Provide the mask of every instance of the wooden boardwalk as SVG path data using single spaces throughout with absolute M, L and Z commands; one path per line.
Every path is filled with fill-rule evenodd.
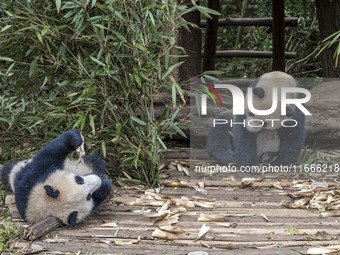
M 267 179 L 247 185 L 242 184 L 240 179 L 222 179 L 217 176 L 212 176 L 205 177 L 192 174 L 191 178 L 185 176 L 183 172 L 173 171 L 165 181 L 169 184 L 181 178 L 188 187 L 165 187 L 161 189 L 159 194 L 148 191 L 149 196 L 145 196 L 146 189 L 138 186 L 119 188 L 115 188 L 110 200 L 102 206 L 85 221 L 72 228 L 59 228 L 32 242 L 21 239 L 15 243 L 15 247 L 22 249 L 29 254 L 35 253 L 74 254 L 154 254 L 186 254 L 193 251 L 204 251 L 208 254 L 228 254 L 232 255 L 253 254 L 269 255 L 278 254 L 305 254 L 309 248 L 317 246 L 339 245 L 340 229 L 339 217 L 321 218 L 318 209 L 289 209 L 280 205 L 281 201 L 293 201 L 287 194 L 296 190 L 292 182 L 293 176 L 280 178 L 281 189 L 271 185 L 278 180 Z M 149 211 L 154 212 L 168 199 L 183 201 L 199 201 L 195 207 L 185 207 L 172 204 L 169 209 L 178 211 L 178 223 L 172 225 L 185 230 L 180 234 L 174 234 L 178 240 L 170 240 L 152 237 L 154 231 L 160 227 L 153 224 L 154 218 L 146 217 Z M 199 216 L 213 216 L 222 215 L 222 222 L 233 224 L 233 227 L 222 226 L 219 221 L 205 222 L 198 222 Z M 203 223 L 211 228 L 200 240 L 195 240 Z M 327 180 L 329 189 L 339 190 L 339 182 Z M 153 201 L 159 206 L 154 206 L 149 194 L 162 197 Z M 314 178 L 307 176 L 299 178 L 307 182 Z M 199 190 L 197 182 L 204 183 L 204 187 Z M 23 221 L 17 220 L 17 224 L 25 225 Z M 14 218 L 16 214 L 12 208 L 11 212 Z M 10 195 L 7 203 L 11 203 Z

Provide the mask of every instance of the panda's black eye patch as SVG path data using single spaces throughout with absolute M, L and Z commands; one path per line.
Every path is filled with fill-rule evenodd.
M 75 181 L 76 183 L 81 185 L 84 184 L 84 179 L 80 176 L 75 176 Z
M 91 199 L 91 195 L 90 192 L 87 196 L 86 200 L 89 201 Z

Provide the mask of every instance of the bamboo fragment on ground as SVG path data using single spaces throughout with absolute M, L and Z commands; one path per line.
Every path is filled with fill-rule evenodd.
M 26 233 L 28 233 L 24 235 L 24 239 L 32 241 L 36 239 L 48 233 L 58 227 L 62 226 L 62 224 L 60 220 L 54 217 L 50 217 L 38 222 L 28 227 L 27 226 Z

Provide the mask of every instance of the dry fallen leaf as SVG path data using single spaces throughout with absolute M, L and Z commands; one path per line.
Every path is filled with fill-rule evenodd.
M 209 226 L 205 226 L 207 225 L 203 224 L 200 229 L 199 232 L 199 233 L 196 239 L 195 240 L 195 241 L 199 240 L 209 231 L 211 227 Z
M 195 201 L 191 201 L 175 198 L 171 198 L 172 202 L 176 205 L 178 206 L 191 207 L 195 207 L 194 202 Z
M 338 253 L 340 250 L 340 245 L 336 245 L 332 246 L 320 247 L 310 248 L 307 250 L 307 254 L 321 255 L 326 254 L 338 254 Z
M 340 211 L 331 211 L 329 212 L 322 212 L 320 213 L 321 217 L 339 217 L 340 215 Z
M 179 239 L 178 235 L 158 229 L 157 229 L 153 231 L 152 236 L 153 237 L 158 238 L 171 240 L 175 240 Z
M 262 214 L 259 215 L 266 220 L 268 223 L 270 221 L 266 215 Z
M 272 183 L 272 186 L 275 188 L 282 190 L 283 188 L 280 182 L 281 181 L 277 181 L 277 182 Z
M 168 199 L 162 206 L 158 211 L 160 213 L 167 211 L 170 206 L 172 202 L 171 199 Z
M 221 223 L 223 222 L 217 222 L 216 225 L 221 226 L 227 228 L 236 228 L 237 224 L 238 223 L 232 222 L 234 223 L 228 223 L 230 222 L 226 223 L 228 222 L 223 223 L 225 222 Z
M 121 241 L 118 240 L 114 241 L 114 243 L 115 245 L 122 246 L 134 244 L 138 244 L 139 242 L 138 240 L 126 241 Z
M 227 178 L 222 178 L 222 181 L 235 181 L 235 178 L 233 177 L 225 177 Z
M 297 205 L 293 202 L 283 201 L 281 201 L 280 205 L 285 207 L 287 208 L 294 209 L 301 208 L 301 206 Z
M 166 226 L 160 226 L 159 228 L 162 230 L 173 233 L 177 234 L 182 233 L 184 233 L 184 230 L 178 227 L 174 227 L 169 225 L 164 225 Z
M 63 239 L 47 239 L 43 240 L 43 242 L 50 243 L 64 243 L 68 241 L 69 240 Z
M 183 166 L 182 165 L 178 163 L 177 166 L 178 171 L 182 171 L 183 172 L 188 176 L 190 177 L 190 171 L 187 167 Z
M 225 219 L 225 214 L 218 213 L 214 214 L 210 213 L 209 214 L 203 213 L 201 213 L 198 219 L 198 222 L 212 222 L 216 221 L 219 222 L 223 222 Z
M 312 192 L 293 192 L 295 193 L 291 193 L 287 194 L 292 198 L 294 199 L 297 198 L 306 198 L 304 197 L 310 198 L 314 196 L 314 193 Z
M 246 178 L 242 178 L 242 182 L 262 182 L 263 180 L 263 178 L 252 178 L 244 177 Z
M 175 170 L 176 168 L 173 164 L 169 163 L 170 164 L 167 164 L 166 168 L 169 170 Z
M 161 217 L 165 218 L 163 217 L 167 216 L 168 213 L 165 211 L 161 212 L 144 212 L 143 215 L 144 217 L 151 218 L 157 218 Z
M 163 185 L 167 187 L 171 187 L 188 188 L 194 188 L 194 184 L 184 181 L 178 181 L 180 180 L 174 181 L 168 181 L 166 180 L 162 182 Z
M 163 219 L 155 223 L 157 224 L 154 225 L 162 226 L 166 225 L 170 225 L 175 224 L 179 222 L 179 215 L 177 214 L 174 215 L 166 217 Z
M 100 225 L 100 226 L 105 227 L 117 227 L 117 224 L 114 222 L 108 222 L 110 223 L 105 223 Z

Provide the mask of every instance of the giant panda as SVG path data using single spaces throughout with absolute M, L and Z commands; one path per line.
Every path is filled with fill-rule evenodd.
M 65 132 L 51 141 L 39 151 L 37 155 L 28 160 L 7 163 L 2 169 L 1 174 L 3 184 L 14 192 L 16 204 L 19 212 L 23 219 L 31 223 L 39 221 L 51 216 L 58 218 L 63 224 L 75 226 L 75 224 L 82 221 L 108 197 L 112 189 L 111 182 L 107 177 L 105 171 L 105 163 L 97 156 L 91 156 L 85 159 L 83 163 L 78 163 L 78 161 L 69 159 L 68 155 L 83 144 L 82 136 L 78 130 L 72 129 Z
M 274 112 L 269 115 L 255 115 L 249 111 L 247 102 L 245 105 L 245 114 L 232 117 L 223 111 L 217 119 L 233 119 L 233 123 L 240 123 L 245 122 L 245 126 L 238 124 L 231 126 L 230 122 L 226 125 L 217 125 L 211 128 L 207 137 L 207 142 L 206 147 L 209 154 L 224 164 L 232 163 L 234 155 L 239 166 L 257 166 L 263 163 L 269 163 L 275 166 L 295 164 L 297 161 L 305 140 L 306 134 L 304 124 L 305 116 L 299 108 L 287 106 L 286 112 L 286 116 L 281 116 L 280 101 L 280 89 L 284 87 L 297 87 L 297 83 L 293 77 L 283 72 L 275 71 L 263 75 L 257 79 L 251 84 L 253 104 L 254 108 L 258 110 L 268 110 L 272 105 L 272 87 L 278 88 L 278 106 Z M 282 127 L 280 122 L 285 119 L 291 119 L 296 121 L 297 125 L 294 127 Z M 266 123 L 263 126 L 247 125 L 251 119 L 262 120 Z M 299 98 L 302 96 L 298 93 L 291 93 L 291 98 Z M 270 122 L 265 122 L 264 119 L 277 119 L 281 121 Z M 284 124 L 294 126 L 296 123 L 291 123 L 287 120 Z

